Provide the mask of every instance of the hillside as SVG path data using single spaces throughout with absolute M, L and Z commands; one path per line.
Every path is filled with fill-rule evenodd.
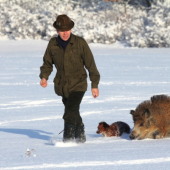
M 40 0 L 38 1 L 31 1 L 28 3 L 7 3 L 0 3 L 0 39 L 13 39 L 17 40 L 24 39 L 40 39 L 49 40 L 51 37 L 56 35 L 56 32 L 52 25 L 55 20 L 57 15 L 62 14 L 66 14 L 72 18 L 75 23 L 75 27 L 72 31 L 77 35 L 84 37 L 88 43 L 96 43 L 111 44 L 117 41 L 126 43 L 130 46 L 137 47 L 170 47 L 170 1 L 153 3 L 151 9 L 141 5 L 137 5 L 127 4 L 125 9 L 123 3 L 114 3 L 101 1 L 95 2 L 79 2 L 67 0 L 56 0 L 46 1 Z

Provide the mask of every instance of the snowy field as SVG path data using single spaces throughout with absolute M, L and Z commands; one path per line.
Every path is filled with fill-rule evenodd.
M 54 94 L 53 84 L 53 80 L 55 73 L 55 68 L 49 80 L 47 89 L 39 86 L 39 68 L 42 64 L 42 57 L 48 42 L 39 40 L 3 41 L 1 39 L 0 44 L 0 80 L 0 140 L 0 170 L 18 170 L 41 169 L 46 170 L 50 169 L 97 170 L 103 169 L 112 170 L 139 170 L 143 169 L 148 170 L 170 170 L 170 139 L 148 140 L 130 140 L 128 134 L 124 134 L 120 137 L 105 138 L 96 134 L 97 126 L 100 121 L 105 121 L 110 124 L 116 121 L 123 121 L 127 123 L 133 128 L 133 122 L 129 111 L 137 106 L 141 101 L 149 99 L 152 95 L 159 94 L 170 94 L 170 48 L 154 49 L 155 48 L 147 49 L 130 48 L 122 44 L 106 45 L 94 44 L 90 44 L 93 53 L 101 76 L 100 86 L 99 84 L 100 96 L 96 99 L 92 98 L 90 90 L 90 81 L 88 89 L 81 105 L 81 112 L 86 128 L 87 142 L 83 144 L 62 144 L 62 134 L 58 135 L 59 132 L 63 130 L 63 121 L 62 117 L 64 108 L 60 97 Z M 29 156 L 28 148 L 31 153 Z

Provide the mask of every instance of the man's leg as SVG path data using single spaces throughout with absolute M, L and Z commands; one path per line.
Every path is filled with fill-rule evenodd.
M 81 102 L 85 92 L 77 91 L 75 91 L 70 94 L 68 98 L 64 98 L 63 96 L 63 102 L 65 106 L 65 112 L 63 116 L 63 118 L 65 121 L 65 123 L 70 124 L 76 125 L 80 126 L 82 123 L 82 119 L 80 115 L 79 108 L 80 108 L 80 104 Z
M 80 115 L 79 108 L 80 108 L 80 104 L 84 95 L 85 92 L 78 91 L 76 92 L 72 92 L 69 96 L 68 98 L 63 97 L 62 101 L 65 106 L 65 112 L 63 116 L 64 122 L 65 120 L 63 142 L 67 142 L 75 140 L 74 139 L 75 136 L 77 138 L 75 142 L 81 142 L 81 141 L 77 141 L 77 139 L 81 136 L 82 139 L 82 131 L 84 135 L 82 142 L 84 142 L 86 141 L 85 139 L 84 124 L 82 123 L 82 119 Z
M 83 122 L 80 126 L 76 126 L 75 135 L 76 144 L 77 143 L 84 143 L 86 140 L 85 129 L 84 131 L 85 127 L 84 129 L 84 125 Z

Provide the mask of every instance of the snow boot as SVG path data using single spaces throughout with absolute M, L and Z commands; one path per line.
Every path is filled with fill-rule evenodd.
M 76 144 L 77 143 L 84 143 L 86 141 L 86 137 L 84 128 L 84 124 L 82 122 L 81 126 L 76 126 L 75 135 Z
M 75 134 L 76 126 L 74 125 L 65 123 L 64 126 L 63 141 L 65 143 L 70 142 L 74 142 Z

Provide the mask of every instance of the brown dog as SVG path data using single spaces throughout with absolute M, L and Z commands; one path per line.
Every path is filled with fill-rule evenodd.
M 98 134 L 102 134 L 103 136 L 108 137 L 116 136 L 118 137 L 122 135 L 124 131 L 125 132 L 129 134 L 130 133 L 130 129 L 129 125 L 123 122 L 119 121 L 117 122 L 112 123 L 114 124 L 109 125 L 105 122 L 100 122 L 98 126 L 98 129 L 96 133 Z

